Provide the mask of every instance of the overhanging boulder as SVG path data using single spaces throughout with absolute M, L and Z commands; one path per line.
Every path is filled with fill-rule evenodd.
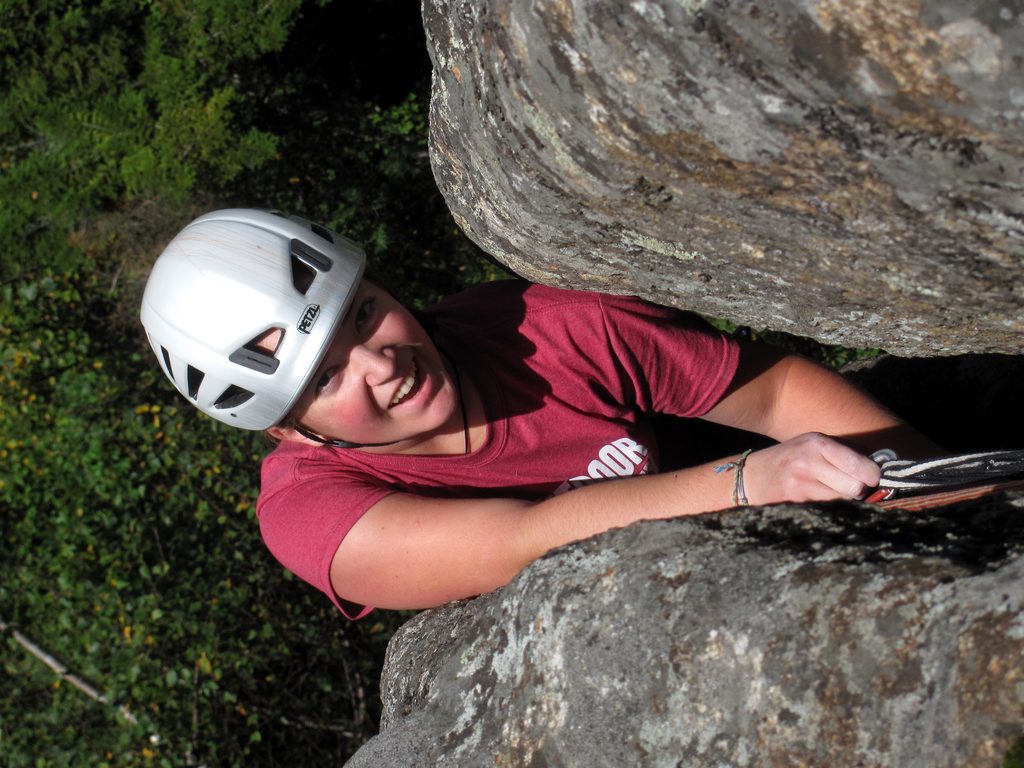
M 850 502 L 812 508 L 781 506 L 638 524 L 554 551 L 530 566 L 502 591 L 419 614 L 390 643 L 382 687 L 386 712 L 381 732 L 348 763 L 350 768 L 393 766 L 557 766 L 796 765 L 863 766 L 997 766 L 1024 729 L 1024 495 L 1001 494 L 934 513 L 898 514 Z
M 457 222 L 479 245 L 530 279 L 557 285 L 631 293 L 750 325 L 858 347 L 878 347 L 906 355 L 998 352 L 1019 354 L 1024 323 L 1024 92 L 1024 18 L 1019 5 L 959 0 L 810 0 L 784 3 L 771 0 L 636 0 L 632 2 L 427 0 L 423 16 L 434 67 L 430 150 L 435 176 Z

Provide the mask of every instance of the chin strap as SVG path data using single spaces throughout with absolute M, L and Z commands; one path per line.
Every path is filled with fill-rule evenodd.
M 320 436 L 300 424 L 296 424 L 293 428 L 302 436 L 308 439 L 321 444 L 339 448 L 350 449 L 368 447 L 380 447 L 395 444 L 396 441 L 381 443 L 359 443 L 351 442 L 339 439 L 328 439 Z

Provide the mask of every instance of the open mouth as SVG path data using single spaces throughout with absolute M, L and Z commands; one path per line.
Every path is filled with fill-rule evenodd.
M 409 373 L 401 384 L 389 405 L 389 408 L 395 407 L 407 399 L 413 391 L 417 389 L 418 377 L 418 370 L 415 359 L 414 359 Z

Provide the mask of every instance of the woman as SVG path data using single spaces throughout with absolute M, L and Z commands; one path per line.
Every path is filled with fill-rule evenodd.
M 143 299 L 142 320 L 164 372 L 198 408 L 224 422 L 247 429 L 267 430 L 280 444 L 264 461 L 258 514 L 265 543 L 285 566 L 320 589 L 350 618 L 377 608 L 422 608 L 492 590 L 553 547 L 642 519 L 696 514 L 746 504 L 862 497 L 879 482 L 878 465 L 864 454 L 885 446 L 910 455 L 932 452 L 935 446 L 837 375 L 799 357 L 729 340 L 688 315 L 630 298 L 553 289 L 509 280 L 472 289 L 417 317 L 363 275 L 364 255 L 354 244 L 320 226 L 266 212 L 236 209 L 207 214 L 183 229 L 156 262 Z M 777 445 L 660 475 L 650 418 L 656 412 L 703 419 L 769 436 Z

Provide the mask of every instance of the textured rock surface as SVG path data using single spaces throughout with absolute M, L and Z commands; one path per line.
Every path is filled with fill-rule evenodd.
M 597 2 L 593 0 L 428 0 L 423 17 L 434 66 L 430 150 L 438 183 L 457 221 L 476 242 L 526 277 L 546 283 L 632 293 L 761 328 L 766 327 L 846 345 L 880 347 L 899 354 L 1020 353 L 1024 320 L 1024 38 L 1024 9 L 1019 2 L 968 0 L 642 0 Z
M 359 751 L 348 766 L 680 766 L 996 766 L 1024 726 L 1024 498 L 1001 496 L 934 514 L 884 514 L 856 504 L 835 504 L 818 510 L 780 507 L 637 525 L 550 553 L 499 592 L 420 614 L 392 639 L 383 683 L 386 711 L 381 733 Z

